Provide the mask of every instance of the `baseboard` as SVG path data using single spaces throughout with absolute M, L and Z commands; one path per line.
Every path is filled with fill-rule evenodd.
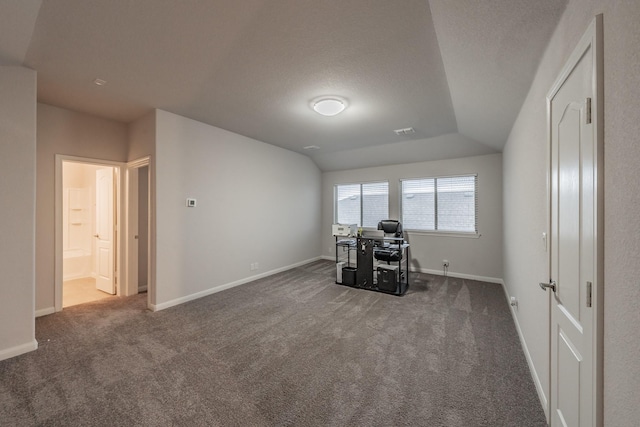
M 533 361 L 524 336 L 519 323 L 514 306 L 510 306 L 510 296 L 503 280 L 501 284 L 502 285 L 504 293 L 506 297 L 519 338 L 534 384 L 547 421 L 549 420 L 549 403 Z
M 503 284 L 503 280 L 499 278 L 480 276 L 468 274 L 452 272 L 448 272 L 447 275 L 448 277 L 452 277 L 473 280 L 487 282 L 492 283 Z M 443 270 L 436 270 L 420 268 L 410 268 L 410 272 L 416 272 L 444 276 Z M 331 261 L 335 261 L 335 256 L 329 256 L 325 255 L 319 258 Z
M 321 259 L 321 257 L 317 257 L 306 260 L 287 266 L 279 268 L 232 282 L 221 285 L 202 291 L 182 297 L 158 304 L 149 304 L 149 308 L 153 311 L 158 311 L 204 297 L 218 292 L 238 286 L 266 277 L 301 266 L 314 261 Z
M 47 308 L 46 308 L 38 310 L 35 311 L 35 316 L 36 318 L 39 317 L 55 313 L 55 307 L 49 307 Z
M 17 346 L 7 349 L 0 351 L 0 361 L 21 355 L 22 354 L 37 350 L 38 346 L 38 342 L 34 339 L 32 342 Z
M 485 282 L 492 283 L 502 284 L 503 282 L 502 278 L 497 278 L 491 277 L 460 273 L 452 272 L 447 272 L 446 276 L 451 277 Z M 446 274 L 441 270 L 436 270 L 420 268 L 419 269 L 411 268 L 410 271 L 443 276 Z
M 138 293 L 145 292 L 147 291 L 148 287 L 149 286 L 145 285 L 143 286 L 139 286 L 138 289 Z

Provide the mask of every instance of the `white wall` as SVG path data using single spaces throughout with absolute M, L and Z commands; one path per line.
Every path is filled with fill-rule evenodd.
M 421 271 L 442 273 L 442 259 L 450 260 L 449 274 L 498 282 L 502 277 L 502 154 L 492 154 L 483 156 L 359 169 L 323 173 L 323 184 L 322 250 L 324 256 L 335 256 L 335 239 L 330 231 L 334 220 L 334 185 L 339 184 L 385 181 L 389 181 L 389 218 L 399 219 L 399 193 L 400 179 L 472 174 L 478 174 L 478 226 L 480 237 L 476 238 L 414 233 L 405 233 L 411 245 L 411 268 Z
M 537 289 L 537 283 L 548 280 L 547 254 L 543 250 L 541 233 L 547 229 L 546 200 L 546 95 L 573 49 L 596 14 L 604 12 L 605 85 L 605 232 L 604 363 L 604 426 L 633 426 L 640 420 L 640 357 L 640 286 L 637 281 L 640 276 L 640 195 L 640 121 L 637 116 L 640 109 L 640 4 L 637 0 L 570 0 L 542 60 L 527 98 L 519 114 L 504 151 L 504 214 L 505 228 L 504 251 L 504 279 L 509 293 L 518 297 L 519 305 L 516 315 L 540 384 L 547 397 L 549 392 L 549 346 L 547 334 L 549 323 L 549 295 Z
M 155 125 L 155 121 L 156 115 L 154 110 L 128 125 L 128 137 L 127 160 L 132 161 L 149 156 L 153 157 L 155 153 L 155 134 L 156 130 Z
M 2 92 L 0 99 L 0 169 L 2 176 L 0 183 L 0 269 L 0 351 L 0 360 L 15 356 L 36 349 L 34 300 L 35 284 L 34 272 L 35 260 L 35 244 L 36 116 L 36 72 L 20 67 L 0 67 L 0 85 Z
M 308 157 L 157 109 L 156 114 L 156 183 L 156 293 L 155 308 L 163 308 L 210 292 L 230 284 L 245 281 L 253 276 L 280 269 L 320 257 L 320 198 L 321 178 L 320 171 Z M 197 198 L 197 207 L 189 208 L 184 205 L 186 197 Z M 251 263 L 259 263 L 259 270 L 250 271 Z
M 37 172 L 36 235 L 36 312 L 51 312 L 55 304 L 54 298 L 55 230 L 54 226 L 55 166 L 55 155 L 59 154 L 114 161 L 126 161 L 128 146 L 127 125 L 122 123 L 39 103 L 37 107 Z

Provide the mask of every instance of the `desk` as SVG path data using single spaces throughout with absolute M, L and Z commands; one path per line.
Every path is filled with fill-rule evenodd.
M 405 294 L 409 286 L 409 244 L 402 239 L 393 237 L 373 238 L 362 237 L 346 239 L 336 237 L 336 265 L 338 269 L 336 283 L 347 286 L 381 292 L 400 296 Z M 374 253 L 378 248 L 388 250 L 397 248 L 399 255 L 398 261 L 393 261 L 388 264 L 374 261 Z M 339 251 L 340 247 L 346 254 L 346 262 L 340 260 Z M 356 251 L 356 264 L 352 264 L 351 251 Z M 384 247 L 377 246 L 376 242 L 384 242 Z

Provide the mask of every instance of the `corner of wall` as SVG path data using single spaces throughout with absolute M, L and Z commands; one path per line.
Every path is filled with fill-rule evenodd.
M 2 176 L 0 180 L 0 215 L 3 219 L 0 223 L 0 270 L 2 274 L 0 278 L 0 360 L 18 355 L 36 349 L 35 332 L 35 255 L 36 145 L 36 72 L 22 67 L 8 67 L 0 66 L 0 85 L 3 89 L 0 106 L 0 169 Z

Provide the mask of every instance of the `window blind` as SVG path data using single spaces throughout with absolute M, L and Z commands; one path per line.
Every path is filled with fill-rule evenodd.
M 451 232 L 470 232 L 477 233 L 477 175 L 464 176 L 401 180 L 401 204 L 403 228 L 409 230 L 446 231 Z
M 360 227 L 367 227 L 376 228 L 379 221 L 388 218 L 388 182 L 374 182 L 376 183 L 354 184 L 341 184 L 335 186 L 335 222 L 343 224 L 356 224 Z

